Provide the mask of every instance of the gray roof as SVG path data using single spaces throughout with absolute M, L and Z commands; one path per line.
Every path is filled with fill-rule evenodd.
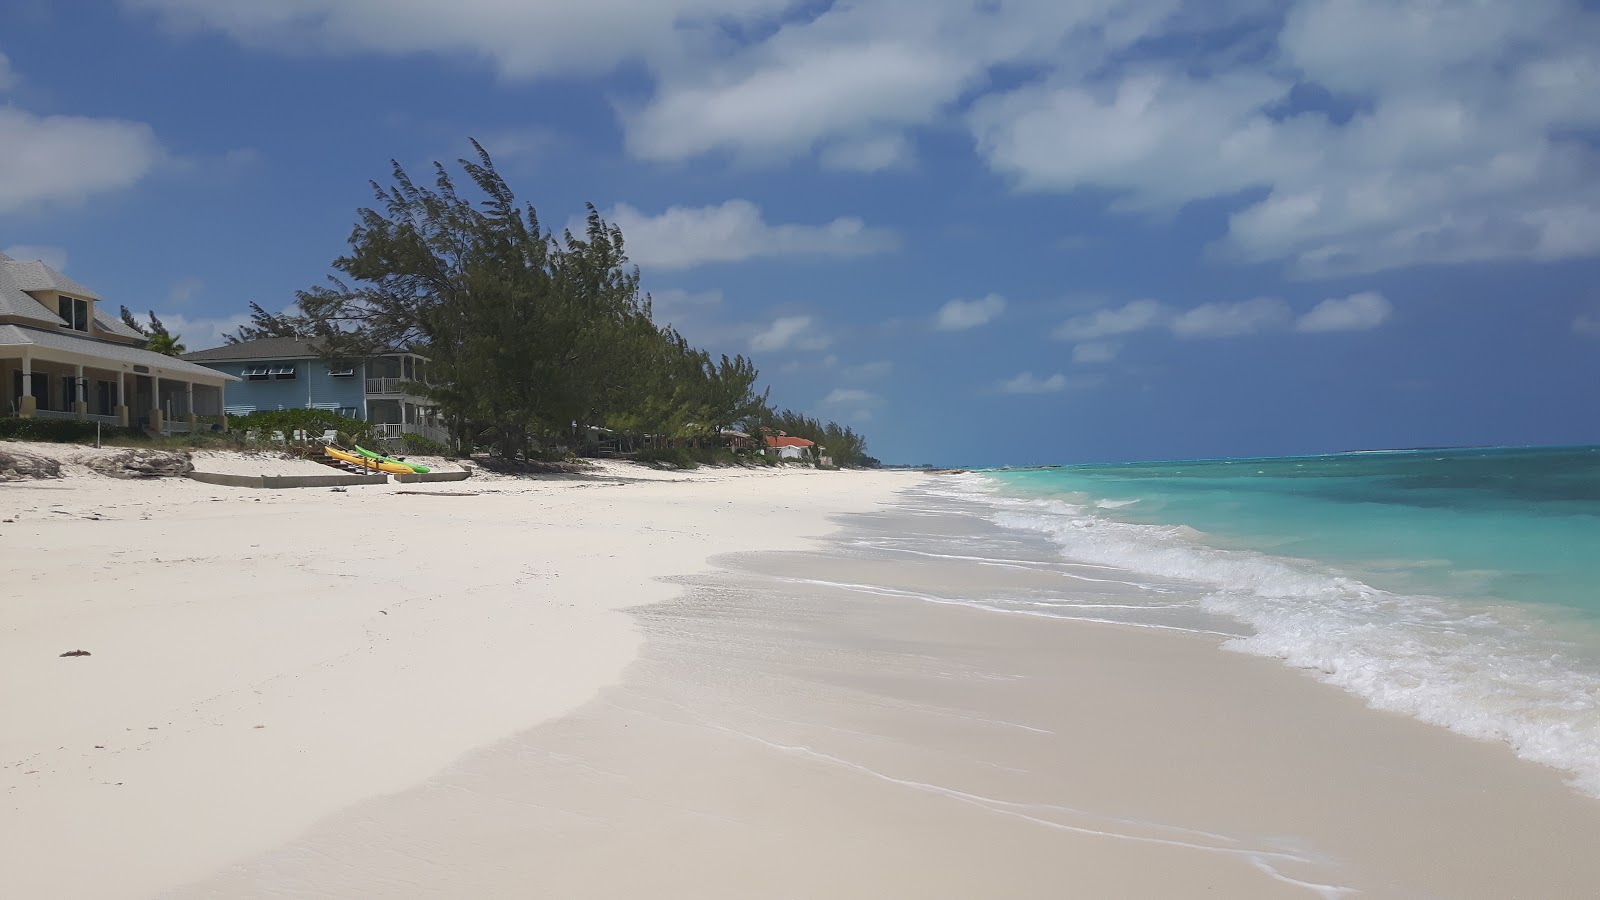
M 146 337 L 123 323 L 118 315 L 111 314 L 98 302 L 95 306 L 94 318 L 96 326 L 102 331 L 115 335 L 144 342 Z
M 0 263 L 0 267 L 4 267 L 12 279 L 22 291 L 36 291 L 55 290 L 95 300 L 102 299 L 86 287 L 55 270 L 42 261 L 20 261 L 8 258 Z
M 147 366 L 176 374 L 204 377 L 208 380 L 224 380 L 239 381 L 236 377 L 180 359 L 129 345 L 97 340 L 67 331 L 38 329 L 14 324 L 0 325 L 0 346 L 31 346 L 93 356 L 113 362 Z
M 27 294 L 21 284 L 12 276 L 12 267 L 21 265 L 7 257 L 0 261 L 0 315 L 27 319 L 31 321 L 58 326 L 64 325 L 63 320 L 55 313 Z
M 319 348 L 314 340 L 307 338 L 281 337 L 266 337 L 184 354 L 181 358 L 197 362 L 242 361 L 265 359 L 313 358 L 319 356 Z

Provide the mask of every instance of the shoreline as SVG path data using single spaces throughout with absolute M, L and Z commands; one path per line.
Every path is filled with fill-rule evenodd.
M 1208 890 L 1235 897 L 1573 895 L 1600 881 L 1600 862 L 1586 852 L 1600 836 L 1600 805 L 1569 791 L 1557 771 L 1515 759 L 1504 747 L 1368 708 L 1357 698 L 1266 659 L 1221 651 L 1217 638 L 1101 623 L 1020 616 L 912 599 L 937 585 L 947 592 L 1036 579 L 1038 573 L 982 568 L 958 559 L 909 567 L 860 545 L 863 533 L 940 532 L 961 526 L 903 507 L 846 516 L 847 527 L 811 549 L 724 554 L 710 571 L 673 580 L 688 589 L 669 600 L 632 609 L 647 639 L 621 680 L 572 713 L 474 753 L 423 785 L 350 808 L 281 848 L 172 896 L 238 896 L 263 888 L 313 897 L 509 895 L 731 898 L 748 896 L 927 897 L 1188 896 Z
M 277 845 L 351 804 L 415 785 L 466 753 L 573 710 L 616 681 L 639 649 L 640 633 L 623 608 L 670 598 L 678 588 L 659 579 L 702 570 L 710 553 L 804 544 L 832 510 L 862 508 L 905 478 L 871 473 L 715 469 L 681 473 L 606 463 L 582 477 L 473 478 L 471 496 L 457 496 L 463 483 L 274 491 L 227 488 L 181 479 L 125 481 L 70 470 L 64 479 L 0 484 L 0 530 L 17 590 L 0 611 L 0 704 L 15 724 L 0 735 L 0 838 L 23 863 L 6 880 L 22 896 L 149 897 Z
M 0 487 L 5 547 L 30 563 L 11 574 L 25 588 L 0 620 L 0 698 L 24 726 L 3 736 L 1 836 L 25 863 L 10 877 L 22 894 L 103 897 L 555 895 L 689 897 L 1187 895 L 1210 889 L 1234 896 L 1566 895 L 1600 877 L 1585 848 L 1600 840 L 1600 805 L 1567 788 L 1558 771 L 1514 758 L 1508 749 L 1387 712 L 1270 659 L 1228 652 L 1211 636 L 949 605 L 935 599 L 1007 588 L 1084 591 L 1110 603 L 1130 587 L 1091 577 L 1064 583 L 1065 562 L 1043 569 L 884 552 L 884 539 L 924 534 L 966 540 L 972 524 L 908 500 L 904 473 L 655 472 L 610 465 L 597 478 L 484 479 L 473 497 L 397 495 L 397 487 L 279 493 L 105 479 Z M 430 534 L 436 563 L 412 545 L 372 547 L 373 523 Z M 89 659 L 58 659 L 69 643 L 95 652 Z

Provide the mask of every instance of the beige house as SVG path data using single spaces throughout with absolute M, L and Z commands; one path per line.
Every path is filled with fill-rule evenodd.
M 167 433 L 188 431 L 198 427 L 199 418 L 223 415 L 225 385 L 240 379 L 206 367 L 143 349 L 145 338 L 123 323 L 93 292 L 40 261 L 19 261 L 0 253 L 0 403 L 0 415 L 68 419 L 138 427 Z

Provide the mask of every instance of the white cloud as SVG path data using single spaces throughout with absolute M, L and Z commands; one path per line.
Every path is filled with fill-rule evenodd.
M 11 69 L 8 57 L 4 53 L 0 53 L 0 91 L 4 91 L 9 89 L 17 83 L 17 78 L 14 71 Z
M 249 323 L 250 317 L 246 312 L 218 318 L 192 318 L 176 312 L 163 313 L 158 311 L 157 315 L 170 333 L 178 336 L 182 344 L 190 351 L 195 351 L 217 347 L 225 343 L 223 336 Z
M 1074 70 L 979 101 L 968 119 L 987 162 L 1027 191 L 1110 189 L 1119 209 L 1171 211 L 1193 200 L 1264 191 L 1231 217 L 1228 233 L 1214 250 L 1220 257 L 1247 262 L 1287 261 L 1297 276 L 1320 277 L 1424 264 L 1509 259 L 1542 261 L 1600 254 L 1600 183 L 1593 178 L 1600 154 L 1582 135 L 1600 125 L 1600 15 L 1564 0 L 1534 0 L 1517 4 L 1396 3 L 1373 0 L 1303 0 L 1292 7 L 1268 62 L 1148 60 L 1101 81 L 1081 80 Z M 1309 106 L 1285 116 L 1284 105 L 1296 83 L 1325 88 L 1356 111 L 1346 121 Z
M 841 388 L 832 390 L 822 401 L 823 405 L 830 406 L 836 406 L 851 405 L 856 406 L 873 404 L 879 401 L 878 396 L 868 391 L 854 388 Z
M 681 289 L 668 289 L 660 291 L 651 291 L 652 318 L 659 323 L 673 323 L 718 307 L 722 304 L 724 297 L 720 290 L 693 292 Z
M 778 318 L 751 338 L 750 345 L 754 351 L 809 350 L 825 349 L 831 341 L 828 336 L 820 332 L 813 318 L 809 316 L 790 316 Z
M 1208 303 L 1188 310 L 1175 317 L 1169 324 L 1173 334 L 1181 338 L 1217 338 L 1247 335 L 1282 328 L 1291 317 L 1291 311 L 1287 303 L 1280 299 L 1263 297 L 1245 301 Z
M 79 203 L 96 194 L 127 188 L 148 175 L 164 157 L 161 148 L 148 125 L 124 120 L 60 115 L 39 116 L 13 107 L 0 107 L 0 170 L 0 215 L 44 205 Z
M 894 365 L 891 361 L 880 360 L 844 367 L 842 373 L 844 377 L 853 380 L 867 380 L 885 377 L 893 372 Z
M 606 220 L 622 229 L 629 258 L 643 268 L 682 269 L 708 263 L 736 262 L 758 258 L 791 257 L 856 257 L 886 252 L 898 247 L 898 237 L 888 229 L 870 227 L 857 217 L 841 217 L 823 225 L 767 224 L 758 206 L 740 198 L 713 207 L 672 207 L 654 217 L 624 203 L 605 213 Z M 576 220 L 567 227 L 580 234 L 582 223 Z
M 876 410 L 884 404 L 884 400 L 880 395 L 858 388 L 835 388 L 820 402 L 822 406 L 845 421 L 859 423 L 869 421 Z
M 187 277 L 174 284 L 169 292 L 169 302 L 180 305 L 188 303 L 196 293 L 203 289 L 205 282 L 197 277 Z
M 1116 309 L 1105 309 L 1072 318 L 1062 323 L 1052 334 L 1056 339 L 1068 341 L 1091 341 L 1107 337 L 1128 334 L 1144 330 L 1159 325 L 1168 314 L 1165 306 L 1153 300 L 1144 299 L 1132 301 Z
M 216 29 L 247 45 L 295 53 L 408 55 L 426 52 L 491 62 L 504 78 L 603 72 L 634 58 L 661 63 L 713 39 L 725 25 L 757 25 L 791 5 L 788 0 L 589 0 L 579 3 L 529 2 L 525 0 L 459 0 L 446 4 L 411 0 L 398 4 L 390 0 L 296 0 L 268 3 L 239 3 L 232 0 L 121 0 L 128 9 L 153 13 L 173 30 Z
M 649 79 L 643 95 L 617 102 L 627 150 L 645 160 L 682 161 L 713 153 L 748 163 L 781 163 L 815 154 L 824 167 L 870 172 L 905 164 L 920 133 L 964 122 L 986 164 L 1025 191 L 1110 193 L 1118 210 L 1167 214 L 1193 201 L 1220 197 L 1239 206 L 1214 251 L 1221 259 L 1284 263 L 1299 277 L 1320 277 L 1419 265 L 1495 260 L 1549 261 L 1600 254 L 1600 151 L 1592 141 L 1600 110 L 1600 10 L 1576 0 L 1452 3 L 1435 0 L 1238 0 L 1222 4 L 1179 0 L 857 0 L 819 4 L 791 0 L 592 0 L 582 3 L 464 0 L 450 4 L 356 0 L 238 3 L 225 0 L 121 0 L 178 30 L 212 28 L 247 44 L 297 53 L 435 54 L 487 62 L 506 78 L 569 77 L 626 68 Z
M 1092 364 L 1109 362 L 1115 359 L 1120 351 L 1120 345 L 1114 342 L 1091 342 L 1079 344 L 1073 348 L 1072 361 L 1078 364 Z
M 68 258 L 68 251 L 64 248 L 45 245 L 13 245 L 0 251 L 15 260 L 28 261 L 38 260 L 43 262 L 58 271 L 64 272 L 67 266 Z
M 1004 393 L 1023 394 L 1039 394 L 1065 391 L 1069 385 L 1067 377 L 1060 372 L 1042 379 L 1029 372 L 1023 372 L 1013 378 L 1002 382 L 999 389 Z
M 1393 305 L 1380 293 L 1369 291 L 1350 295 L 1344 298 L 1331 298 L 1323 300 L 1296 322 L 1295 329 L 1301 332 L 1327 332 L 1368 330 L 1377 327 L 1387 321 L 1393 312 Z
M 1006 307 L 1004 298 L 996 294 L 990 294 L 982 298 L 970 301 L 952 300 L 948 302 L 939 310 L 936 320 L 936 327 L 942 330 L 965 330 L 985 325 L 1003 313 Z
M 904 135 L 890 134 L 856 139 L 844 139 L 830 144 L 821 151 L 818 162 L 825 168 L 846 171 L 872 173 L 905 166 L 912 161 L 914 154 L 911 143 Z
M 1577 316 L 1574 320 L 1572 326 L 1574 333 L 1587 336 L 1600 337 L 1600 314 L 1583 313 Z

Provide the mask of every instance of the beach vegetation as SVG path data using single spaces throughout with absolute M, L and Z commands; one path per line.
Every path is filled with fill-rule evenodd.
M 406 349 L 429 357 L 430 382 L 408 388 L 432 401 L 459 454 L 486 448 L 509 460 L 533 460 L 550 447 L 627 454 L 675 449 L 698 451 L 726 448 L 725 431 L 775 419 L 754 361 L 742 355 L 710 354 L 652 317 L 651 297 L 640 290 L 640 271 L 628 261 L 623 233 L 590 205 L 581 228 L 557 233 L 543 226 L 533 205 L 519 201 L 481 144 L 473 142 L 477 158 L 459 160 L 462 178 L 436 162 L 430 183 L 417 182 L 395 161 L 387 184 L 371 182 L 375 205 L 358 210 L 346 253 L 334 260 L 328 283 L 298 292 L 296 311 L 275 315 L 252 303 L 251 321 L 229 340 L 274 336 L 310 337 L 329 359 L 358 359 Z M 843 450 L 839 465 L 857 465 L 864 459 L 864 441 L 847 427 L 806 420 Z

